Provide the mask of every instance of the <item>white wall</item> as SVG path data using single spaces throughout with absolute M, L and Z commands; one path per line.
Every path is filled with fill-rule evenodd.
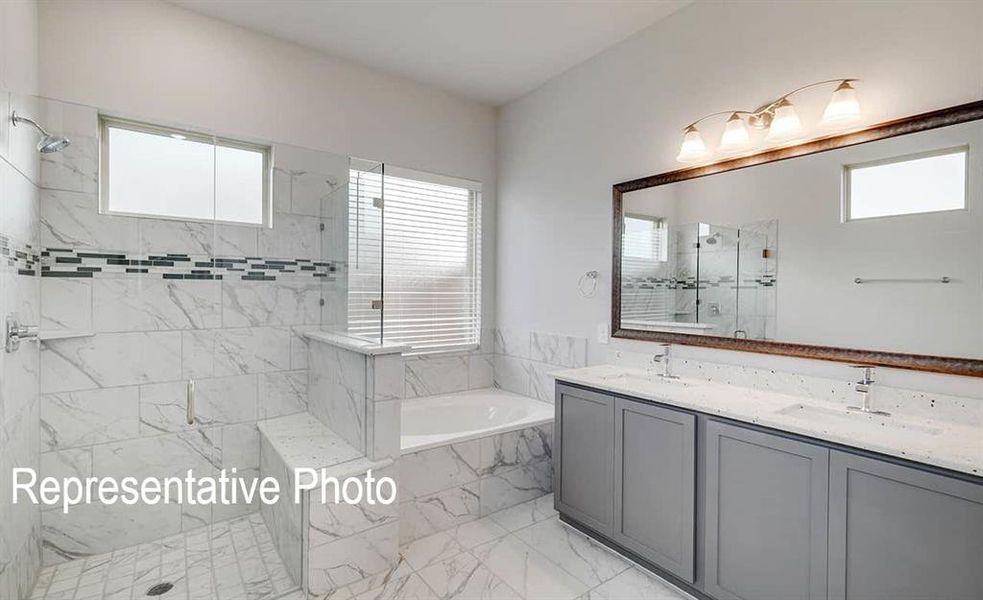
M 65 0 L 44 0 L 40 10 L 41 48 L 40 87 L 42 96 L 92 106 L 126 116 L 192 125 L 220 132 L 258 138 L 387 162 L 395 165 L 481 181 L 483 185 L 484 313 L 489 327 L 494 303 L 495 117 L 495 109 L 414 82 L 378 72 L 157 1 L 110 0 L 77 2 Z
M 983 98 L 983 2 L 816 2 L 701 2 L 692 5 L 547 83 L 540 89 L 502 108 L 499 123 L 499 168 L 497 318 L 499 326 L 587 335 L 591 340 L 589 354 L 592 364 L 605 360 L 604 348 L 596 343 L 595 327 L 609 320 L 611 257 L 611 186 L 616 182 L 679 168 L 675 160 L 682 127 L 695 118 L 717 110 L 752 107 L 777 94 L 811 81 L 848 76 L 862 78 L 861 97 L 867 120 L 871 123 Z M 594 299 L 580 299 L 575 288 L 581 272 L 600 269 L 603 283 Z M 707 352 L 716 359 L 743 362 L 763 359 L 745 354 Z

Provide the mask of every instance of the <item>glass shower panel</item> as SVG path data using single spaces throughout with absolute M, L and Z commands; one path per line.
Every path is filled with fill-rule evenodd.
M 706 330 L 708 334 L 720 336 L 732 336 L 736 328 L 737 316 L 737 271 L 738 229 L 712 224 L 704 223 L 699 225 L 698 260 L 699 282 L 697 293 L 697 322 L 713 327 Z
M 350 334 L 381 343 L 383 334 L 383 255 L 385 176 L 383 163 L 352 158 L 348 186 L 348 274 L 347 329 Z
M 737 328 L 738 334 L 753 339 L 775 339 L 775 333 L 777 312 L 777 247 L 778 225 L 777 219 L 743 224 L 740 229 L 738 289 L 738 317 Z
M 672 321 L 679 323 L 696 323 L 698 318 L 698 288 L 697 284 L 699 272 L 698 251 L 699 223 L 691 223 L 670 227 L 671 244 L 674 251 L 670 259 L 672 266 L 672 275 L 674 287 L 674 308 Z

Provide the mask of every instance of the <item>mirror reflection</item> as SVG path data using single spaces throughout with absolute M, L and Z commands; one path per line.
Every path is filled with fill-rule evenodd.
M 622 198 L 621 327 L 629 330 L 669 332 L 943 356 L 983 358 L 983 211 L 980 182 L 983 164 L 977 149 L 983 146 L 983 123 L 975 121 L 625 193 Z

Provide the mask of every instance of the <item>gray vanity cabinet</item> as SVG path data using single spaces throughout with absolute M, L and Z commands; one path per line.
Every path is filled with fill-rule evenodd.
M 829 548 L 829 600 L 978 600 L 983 598 L 983 485 L 895 464 L 832 450 L 830 468 Z
M 615 423 L 614 528 L 611 536 L 613 540 L 689 582 L 694 582 L 695 504 L 696 475 L 695 452 L 695 415 L 617 397 L 615 401 Z
M 829 450 L 822 447 L 709 419 L 706 426 L 705 591 L 718 600 L 818 600 L 826 598 L 827 506 Z
M 612 396 L 558 384 L 555 399 L 555 427 L 558 435 L 554 435 L 555 463 L 554 502 L 557 510 L 573 517 L 578 521 L 602 534 L 611 535 L 613 521 L 614 427 L 614 400 Z

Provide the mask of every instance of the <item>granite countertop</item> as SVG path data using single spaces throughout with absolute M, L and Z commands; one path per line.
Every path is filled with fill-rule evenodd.
M 769 391 L 692 379 L 664 380 L 648 370 L 612 365 L 601 365 L 579 369 L 560 371 L 552 374 L 557 380 L 657 402 L 744 422 L 759 425 L 978 476 L 983 475 L 983 427 L 896 413 L 886 417 L 847 411 L 843 404 Z

